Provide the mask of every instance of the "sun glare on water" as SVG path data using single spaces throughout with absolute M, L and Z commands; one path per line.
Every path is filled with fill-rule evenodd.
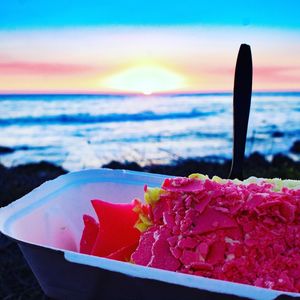
M 183 77 L 175 72 L 163 67 L 154 65 L 146 65 L 140 66 L 132 67 L 113 75 L 106 79 L 104 83 L 106 87 L 116 90 L 127 92 L 141 93 L 145 95 L 150 95 L 153 93 L 171 91 L 177 90 L 183 88 L 185 85 L 185 81 Z

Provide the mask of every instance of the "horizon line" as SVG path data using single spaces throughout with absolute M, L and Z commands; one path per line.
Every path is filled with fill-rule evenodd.
M 16 91 L 16 92 L 7 91 L 1 92 L 0 90 L 0 96 L 61 96 L 80 96 L 78 95 L 86 96 L 113 96 L 117 97 L 132 96 L 142 96 L 146 97 L 161 96 L 185 96 L 218 95 L 232 95 L 234 91 L 202 91 L 180 92 L 162 92 L 152 93 L 148 95 L 141 93 L 131 93 L 125 92 L 121 93 L 113 92 L 106 92 L 84 91 L 59 91 L 55 92 L 49 91 L 40 91 L 42 92 L 36 91 L 20 92 Z M 256 90 L 252 91 L 252 95 L 283 94 L 300 94 L 300 89 L 294 90 L 289 89 L 285 90 Z

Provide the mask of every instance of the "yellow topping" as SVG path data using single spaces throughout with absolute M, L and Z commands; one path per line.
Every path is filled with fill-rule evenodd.
M 191 179 L 195 179 L 204 180 L 209 179 L 208 175 L 205 175 L 197 173 L 194 173 L 190 175 L 187 177 Z
M 288 179 L 284 180 L 277 178 L 269 179 L 263 178 L 259 178 L 252 176 L 242 181 L 238 179 L 231 180 L 223 179 L 218 176 L 214 176 L 213 175 L 212 180 L 218 183 L 224 184 L 230 181 L 237 185 L 242 184 L 252 184 L 250 183 L 258 184 L 262 182 L 267 182 L 273 185 L 273 189 L 276 193 L 277 192 L 281 191 L 283 187 L 286 187 L 290 189 L 300 189 L 300 181 L 298 180 L 290 180 Z M 189 176 L 189 178 L 203 180 L 208 179 L 210 178 L 206 175 L 201 174 L 197 173 L 194 173 Z
M 217 176 L 213 176 L 212 179 L 214 181 L 218 183 L 225 183 L 226 181 L 227 180 L 220 178 L 222 177 Z
M 152 206 L 158 201 L 160 196 L 164 191 L 160 188 L 149 188 L 148 186 L 147 190 L 144 195 L 144 198 L 147 204 L 150 204 Z
M 235 179 L 231 181 L 233 182 L 233 183 L 237 185 L 241 184 L 244 182 L 238 179 Z
M 146 216 L 144 214 L 140 214 L 139 217 L 140 221 L 146 225 L 148 226 L 152 225 L 152 223 L 150 219 Z
M 140 231 L 141 232 L 143 232 L 147 230 L 149 226 L 144 223 L 140 222 L 137 222 L 134 227 Z
M 282 190 L 284 183 L 281 179 L 277 178 L 273 178 L 275 179 L 266 179 L 265 181 L 274 185 L 273 191 L 274 190 L 276 192 L 278 192 Z
M 143 210 L 143 206 L 140 200 L 136 199 L 135 198 L 134 203 L 133 211 L 138 214 L 138 219 L 135 225 L 133 226 L 136 228 L 140 231 L 143 232 L 149 228 L 152 224 L 151 220 L 148 217 L 145 213 L 145 210 Z

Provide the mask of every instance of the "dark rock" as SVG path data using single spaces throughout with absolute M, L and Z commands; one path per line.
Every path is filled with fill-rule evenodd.
M 0 299 L 23 299 L 34 300 L 38 299 L 43 300 L 50 299 L 45 296 L 38 283 L 38 282 L 29 267 L 16 243 L 8 243 L 4 249 L 0 249 Z
M 117 169 L 121 169 L 137 171 L 142 171 L 143 169 L 140 165 L 135 162 L 127 162 L 123 163 L 115 161 L 111 161 L 111 162 L 102 166 L 104 168 Z
M 272 133 L 272 137 L 278 138 L 276 137 L 280 138 L 278 137 L 283 137 L 284 135 L 284 133 L 279 131 L 276 131 Z
M 138 163 L 134 162 L 129 162 L 131 163 L 125 163 L 125 165 L 128 170 L 139 171 L 143 171 L 143 169 Z
M 270 167 L 268 168 L 271 175 L 267 177 L 278 177 L 284 179 L 299 179 L 300 177 L 300 162 L 295 161 L 288 157 L 284 155 L 280 154 L 276 154 L 273 158 Z
M 177 176 L 187 176 L 193 173 L 200 173 L 209 175 L 210 177 L 217 175 L 223 178 L 227 178 L 231 164 L 231 160 L 219 161 L 221 162 L 213 161 L 208 161 L 204 158 L 198 159 L 183 159 L 175 161 L 171 164 L 163 165 L 150 165 L 143 167 L 143 168 L 136 163 L 122 163 L 113 161 L 103 166 L 104 167 L 114 169 L 124 169 L 140 171 Z M 269 162 L 264 156 L 257 152 L 256 152 L 245 158 L 244 167 L 244 178 L 247 178 L 251 176 L 270 178 L 278 177 L 280 178 L 299 179 L 300 175 L 300 163 L 295 161 L 284 155 L 278 154 L 274 156 L 272 162 Z
M 55 177 L 62 174 L 66 173 L 66 170 L 65 170 L 61 167 L 45 161 L 42 161 L 38 163 L 32 163 L 21 165 L 11 168 L 11 172 L 16 172 L 20 174 L 24 174 L 29 175 L 37 174 L 38 176 L 49 177 Z
M 58 176 L 66 173 L 66 170 L 60 167 L 47 162 L 36 163 L 21 165 L 10 168 L 6 168 L 0 165 L 0 207 L 4 206 L 17 199 L 21 197 L 40 185 L 44 182 L 55 178 Z
M 0 154 L 6 154 L 13 153 L 15 150 L 12 148 L 11 148 L 4 146 L 0 146 Z
M 279 154 L 274 155 L 273 159 L 272 160 L 272 165 L 276 167 L 282 167 L 292 165 L 294 164 L 294 161 L 290 158 L 284 155 L 279 153 Z
M 250 165 L 264 167 L 268 166 L 269 163 L 263 155 L 257 152 L 253 152 L 246 160 L 246 163 Z
M 18 146 L 20 147 L 16 147 L 16 150 L 26 151 L 30 149 L 30 147 L 26 146 Z
M 0 251 L 6 248 L 7 247 L 11 244 L 12 244 L 13 241 L 0 232 Z
M 112 161 L 107 164 L 105 164 L 101 167 L 105 168 L 114 169 L 124 169 L 124 164 L 121 163 L 117 161 Z
M 0 299 L 38 299 L 45 300 L 49 298 L 44 295 L 36 279 L 22 255 L 17 245 L 0 233 Z M 8 168 L 0 165 L 0 207 L 4 206 L 26 194 L 47 180 L 52 179 L 67 172 L 62 168 L 46 162 L 40 162 L 42 163 L 22 165 L 16 167 Z
M 300 140 L 296 140 L 298 141 L 295 141 L 293 145 L 290 149 L 291 152 L 298 154 L 300 154 Z

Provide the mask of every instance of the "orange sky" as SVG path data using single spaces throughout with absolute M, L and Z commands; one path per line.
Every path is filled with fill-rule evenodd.
M 0 93 L 45 92 L 49 93 L 72 92 L 126 93 L 185 92 L 218 91 L 231 91 L 233 84 L 233 72 L 240 43 L 249 43 L 252 49 L 254 69 L 253 90 L 300 90 L 300 31 L 252 27 L 183 26 L 145 27 L 112 27 L 85 27 L 59 29 L 13 30 L 0 31 Z

